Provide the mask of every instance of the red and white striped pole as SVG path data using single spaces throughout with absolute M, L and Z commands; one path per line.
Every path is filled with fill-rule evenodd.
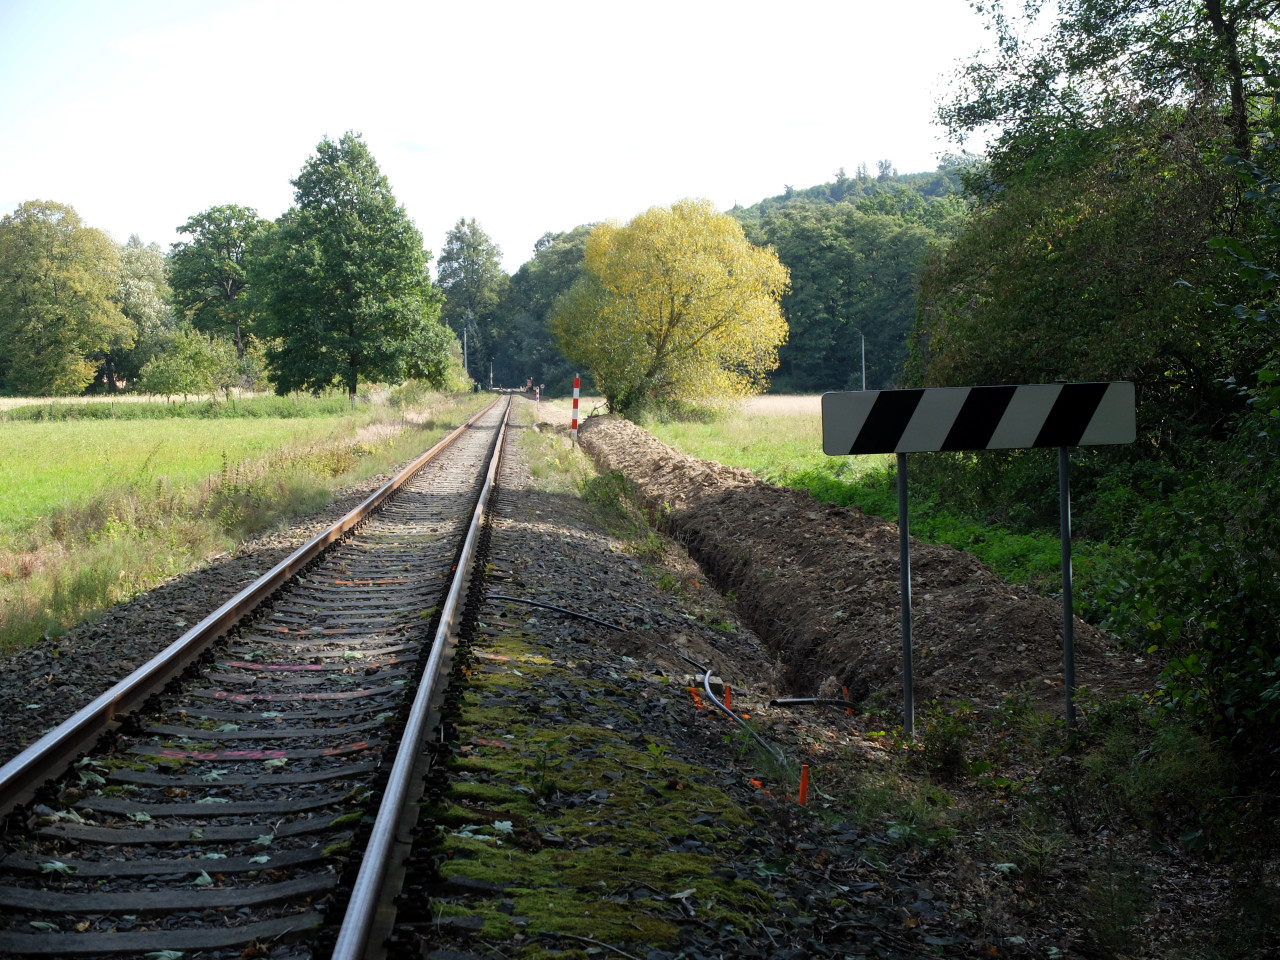
M 573 384 L 573 395 L 571 437 L 575 443 L 577 439 L 578 427 L 578 416 L 580 385 L 580 377 L 575 373 Z

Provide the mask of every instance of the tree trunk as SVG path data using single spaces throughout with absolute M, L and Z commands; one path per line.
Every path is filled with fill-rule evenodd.
M 1250 155 L 1251 140 L 1248 124 L 1242 65 L 1239 52 L 1237 23 L 1235 19 L 1228 20 L 1223 16 L 1221 0 L 1206 0 L 1206 11 L 1218 41 L 1222 45 L 1229 84 L 1231 107 L 1228 123 L 1232 136 L 1233 144 L 1243 158 L 1248 159 Z

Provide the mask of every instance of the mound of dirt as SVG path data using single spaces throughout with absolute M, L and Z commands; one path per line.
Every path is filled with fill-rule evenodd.
M 891 705 L 901 694 L 900 562 L 897 525 L 851 509 L 820 504 L 805 493 L 762 482 L 748 471 L 685 456 L 624 419 L 610 416 L 589 418 L 579 429 L 580 441 L 602 471 L 617 471 L 633 482 L 642 500 L 726 593 L 732 591 L 740 613 L 785 664 L 785 685 L 797 695 L 828 694 L 836 685 L 846 687 L 852 699 L 865 699 L 881 691 Z M 1004 582 L 975 557 L 948 547 L 930 545 L 911 539 L 915 701 L 965 701 L 977 707 L 995 707 L 1008 695 L 1025 692 L 1059 715 L 1064 711 L 1061 602 Z M 1149 688 L 1155 674 L 1148 663 L 1118 651 L 1110 637 L 1077 617 L 1074 630 L 1077 686 L 1106 696 Z

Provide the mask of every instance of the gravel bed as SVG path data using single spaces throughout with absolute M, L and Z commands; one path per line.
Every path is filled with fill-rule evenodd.
M 763 958 L 976 956 L 984 947 L 966 932 L 920 856 L 855 826 L 814 792 L 810 807 L 796 804 L 796 784 L 740 735 L 732 720 L 689 691 L 697 661 L 730 687 L 733 707 L 752 718 L 768 744 L 794 763 L 809 762 L 818 774 L 825 747 L 879 750 L 861 743 L 843 719 L 799 719 L 769 705 L 785 672 L 776 655 L 736 616 L 684 552 L 668 541 L 664 558 L 635 559 L 580 499 L 538 489 L 520 463 L 506 468 L 500 518 L 494 523 L 489 591 L 582 611 L 626 629 L 612 630 L 577 617 L 505 601 L 487 601 L 472 647 L 445 778 L 430 791 L 431 868 L 412 875 L 409 894 L 421 911 L 401 922 L 395 956 L 451 960 L 537 955 L 642 957 L 651 960 L 745 957 Z M 524 857 L 507 880 L 483 867 L 487 833 Z M 615 865 L 592 879 L 593 862 Z
M 6 761 L 180 637 L 188 629 L 315 535 L 354 508 L 393 475 L 373 477 L 342 492 L 322 511 L 243 545 L 234 555 L 217 556 L 193 571 L 169 579 L 155 588 L 106 611 L 99 619 L 81 624 L 58 637 L 42 641 L 25 650 L 0 659 L 0 717 L 5 735 L 0 740 L 0 764 Z
M 543 954 L 571 957 L 706 958 L 1088 956 L 1090 936 L 1068 912 L 1033 905 L 1000 866 L 861 827 L 822 791 L 835 763 L 884 763 L 886 743 L 860 733 L 841 711 L 791 712 L 768 705 L 771 697 L 859 686 L 855 695 L 896 689 L 893 634 L 897 544 L 879 524 L 850 510 L 831 510 L 718 465 L 688 461 L 633 434 L 627 424 L 588 424 L 597 452 L 613 444 L 608 466 L 625 470 L 655 504 L 670 505 L 671 527 L 739 597 L 729 606 L 690 557 L 667 540 L 660 560 L 612 536 L 584 500 L 539 488 L 523 463 L 506 470 L 502 518 L 495 526 L 489 592 L 568 607 L 617 625 L 620 631 L 511 601 L 488 601 L 471 668 L 478 694 L 461 705 L 451 775 L 435 799 L 462 796 L 467 813 L 512 830 L 511 848 L 540 857 L 536 880 L 565 887 L 560 907 L 521 917 L 514 884 L 477 884 L 449 871 L 484 841 L 439 831 L 444 843 L 431 857 L 438 873 L 407 899 L 429 913 L 429 924 L 404 924 L 402 954 L 452 960 Z M 383 482 L 377 477 L 346 493 L 323 513 L 167 583 L 62 636 L 0 661 L 3 761 L 152 655 Z M 1053 604 L 1002 584 L 968 557 L 920 546 L 920 638 L 938 666 L 920 680 L 933 695 L 961 694 L 981 703 L 1032 680 L 1056 702 Z M 809 763 L 815 778 L 809 807 L 796 805 L 794 783 L 770 770 L 729 719 L 686 692 L 693 669 L 685 658 L 703 663 L 732 688 L 733 703 L 789 761 Z M 1149 666 L 1113 656 L 1104 639 L 1083 629 L 1081 668 L 1095 689 L 1140 689 L 1150 676 Z M 656 808 L 670 805 L 675 780 L 719 812 L 690 814 L 680 828 L 638 837 L 627 791 L 640 790 Z M 638 923 L 659 922 L 676 931 L 669 937 L 599 936 L 582 914 L 623 905 Z M 709 879 L 670 886 L 632 882 L 629 875 L 670 855 L 695 858 Z M 478 795 L 527 797 L 529 771 L 553 758 L 556 784 L 528 814 L 494 814 L 515 801 L 477 803 Z M 602 851 L 617 864 L 605 888 L 578 889 L 565 870 Z M 732 923 L 701 897 L 715 884 L 751 893 Z M 538 418 L 536 429 L 567 432 L 567 415 L 521 400 L 523 421 Z M 501 757 L 521 756 L 517 781 L 504 780 Z M 771 632 L 766 644 L 734 614 L 736 609 Z M 613 762 L 627 751 L 638 771 Z M 493 921 L 493 910 L 510 917 L 510 929 Z M 653 780 L 663 766 L 679 773 Z M 984 915 L 1008 917 L 997 928 Z

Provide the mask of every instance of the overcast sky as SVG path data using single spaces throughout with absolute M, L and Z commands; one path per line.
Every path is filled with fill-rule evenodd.
M 215 204 L 237 203 L 273 219 L 293 202 L 293 179 L 321 139 L 359 131 L 433 254 L 458 218 L 474 218 L 501 247 L 509 272 L 527 260 L 541 234 L 606 219 L 626 220 L 651 206 L 702 196 L 724 209 L 833 179 L 836 170 L 889 158 L 902 173 L 932 170 L 947 147 L 933 121 L 935 103 L 955 65 L 983 46 L 985 34 L 966 0 L 790 0 L 775 3 L 647 0 L 393 2 L 389 0 L 0 0 L 0 215 L 34 198 L 72 205 L 86 223 L 125 241 L 132 233 L 167 249 L 188 217 Z

